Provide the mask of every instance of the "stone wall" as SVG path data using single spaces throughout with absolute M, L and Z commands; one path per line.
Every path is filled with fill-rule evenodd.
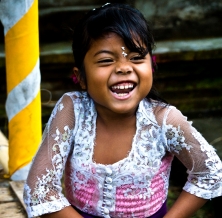
M 154 0 L 121 0 L 120 3 L 128 3 L 134 6 L 140 10 L 144 15 L 146 19 L 152 23 L 155 34 L 156 40 L 176 39 L 201 38 L 211 37 L 222 36 L 222 31 L 221 27 L 222 19 L 222 0 Z M 69 7 L 79 7 L 93 6 L 106 4 L 106 1 L 102 0 L 96 0 L 92 1 L 82 0 L 84 1 L 78 0 L 73 1 L 71 0 L 50 0 L 46 1 L 44 0 L 39 0 L 40 10 L 48 8 Z M 74 13 L 71 14 L 75 17 Z M 114 1 L 108 1 L 111 2 L 116 2 Z
M 146 18 L 152 22 L 154 27 L 157 39 L 173 39 L 198 38 L 209 37 L 222 36 L 222 31 L 221 27 L 222 19 L 222 0 L 157 0 L 135 0 L 134 3 L 135 7 L 139 9 L 143 13 Z
M 196 38 L 217 37 L 222 36 L 222 31 L 221 27 L 222 19 L 222 0 L 146 0 L 119 0 L 118 3 L 128 3 L 139 9 L 152 24 L 154 31 L 156 40 L 191 39 Z M 39 5 L 40 39 L 42 43 L 45 42 L 67 40 L 67 36 L 66 29 L 71 25 L 73 26 L 82 14 L 91 9 L 97 6 L 101 6 L 107 2 L 107 0 L 39 0 Z M 3 29 L 0 24 L 0 43 L 4 43 Z M 109 2 L 115 2 L 114 0 L 110 0 Z

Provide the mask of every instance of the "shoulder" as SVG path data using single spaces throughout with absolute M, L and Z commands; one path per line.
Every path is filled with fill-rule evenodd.
M 167 114 L 172 108 L 172 106 L 163 102 L 151 99 L 143 99 L 142 103 L 141 101 L 142 106 L 145 110 L 146 114 L 151 118 L 160 126 L 162 126 L 164 118 L 165 118 Z
M 161 119 L 162 124 L 162 128 L 163 132 L 168 132 L 171 138 L 172 133 L 174 135 L 178 135 L 182 136 L 183 135 L 186 139 L 190 138 L 189 139 L 193 138 L 191 135 L 198 131 L 193 127 L 192 123 L 193 122 L 188 120 L 188 119 L 180 110 L 173 106 L 168 106 L 165 110 L 165 111 L 162 116 L 161 114 L 162 121 Z
M 62 97 L 60 98 L 68 98 L 66 97 L 70 98 L 75 101 L 76 100 L 81 99 L 79 100 L 89 98 L 86 92 L 82 91 L 74 91 L 70 92 L 64 93 Z
M 149 105 L 150 111 L 152 111 L 156 121 L 157 122 L 159 126 L 168 125 L 178 126 L 186 124 L 190 125 L 191 122 L 188 122 L 187 117 L 183 115 L 181 111 L 177 108 L 176 107 L 166 103 L 154 100 L 149 100 L 145 99 L 146 104 Z
M 165 114 L 164 120 L 164 124 L 169 125 L 169 124 L 175 126 L 180 126 L 185 124 L 188 125 L 192 124 L 192 122 L 189 122 L 188 119 L 180 110 L 173 106 L 169 106 L 169 107 Z
M 80 113 L 82 117 L 85 113 L 86 116 L 95 113 L 95 109 L 93 100 L 91 98 L 86 91 L 75 91 L 73 92 L 69 92 L 64 94 L 61 99 L 62 99 L 62 104 L 65 100 L 66 101 L 68 102 L 69 110 L 72 110 L 75 114 L 76 117 L 80 115 Z
M 85 98 L 85 94 L 77 91 L 73 92 L 70 92 L 64 93 L 56 103 L 54 108 L 52 112 L 53 117 L 54 116 L 62 113 L 62 114 L 66 113 L 67 114 L 74 113 L 74 108 L 78 107 L 78 103 L 82 101 L 80 100 Z
M 74 92 L 70 92 L 64 93 L 57 103 L 57 104 L 61 102 L 67 102 L 67 103 L 75 105 L 75 106 L 79 104 L 84 104 L 85 102 L 89 102 L 90 100 L 90 98 L 86 92 L 82 91 L 72 91 Z
M 72 92 L 67 92 L 69 93 L 64 93 L 60 99 L 57 102 L 54 108 L 48 121 L 48 129 L 51 125 L 62 126 L 60 125 L 64 124 L 64 126 L 69 126 L 70 128 L 71 129 L 75 123 L 75 109 L 76 107 L 74 103 L 74 99 L 76 99 L 78 95 L 78 93 Z

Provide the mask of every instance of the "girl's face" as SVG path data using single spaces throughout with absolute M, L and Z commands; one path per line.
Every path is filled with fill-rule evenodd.
M 113 33 L 109 33 L 102 38 L 94 41 L 85 56 L 84 63 L 87 85 L 87 91 L 94 101 L 97 111 L 102 113 L 106 112 L 120 114 L 134 114 L 140 101 L 149 93 L 152 85 L 152 72 L 151 59 L 148 53 L 144 58 L 138 53 L 130 51 L 126 46 L 123 40 L 117 35 Z

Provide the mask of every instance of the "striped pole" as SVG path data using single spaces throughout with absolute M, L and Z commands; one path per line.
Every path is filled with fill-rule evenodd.
M 4 27 L 5 41 L 7 92 L 6 108 L 9 124 L 9 160 L 8 164 L 9 172 L 9 176 L 13 180 L 25 180 L 32 160 L 38 148 L 41 138 L 41 111 L 40 88 L 39 52 L 38 25 L 38 0 L 0 0 L 0 18 Z

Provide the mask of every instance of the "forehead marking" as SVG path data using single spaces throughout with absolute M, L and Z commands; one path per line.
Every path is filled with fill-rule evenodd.
M 125 58 L 127 55 L 128 54 L 123 51 L 125 51 L 125 47 L 121 47 L 122 51 L 123 50 L 122 54 Z

